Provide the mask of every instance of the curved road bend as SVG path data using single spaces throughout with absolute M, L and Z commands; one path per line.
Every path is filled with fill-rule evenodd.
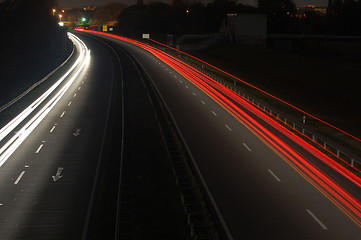
M 112 58 L 107 49 L 95 41 L 86 41 L 91 52 L 92 58 L 89 68 L 84 69 L 67 92 L 46 117 L 0 169 L 0 239 L 81 239 L 86 220 L 93 184 L 101 150 L 101 145 L 107 119 L 107 110 L 110 103 L 111 89 L 113 78 L 119 70 L 119 66 L 114 66 Z
M 278 155 L 231 115 L 195 86 L 163 62 L 144 50 L 128 43 L 113 39 L 139 62 L 157 87 L 171 111 L 190 150 L 223 217 L 233 239 L 336 239 L 360 239 L 361 233 L 361 228 L 357 225 L 327 198 L 300 175 Z M 360 199 L 360 192 L 357 188 L 353 193 Z

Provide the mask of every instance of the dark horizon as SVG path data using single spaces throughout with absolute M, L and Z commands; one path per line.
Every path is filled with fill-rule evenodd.
M 111 0 L 107 1 L 101 0 L 57 0 L 59 6 L 62 7 L 78 7 L 82 6 L 91 5 L 102 6 L 109 2 L 121 2 L 130 5 L 136 4 L 137 0 Z M 323 6 L 327 6 L 328 0 L 294 0 L 294 1 L 297 6 L 310 5 Z M 248 5 L 254 5 L 258 1 L 256 0 L 238 0 L 236 2 Z M 209 0 L 201 0 L 202 4 L 206 4 L 213 1 Z M 160 1 L 168 3 L 169 3 L 173 0 L 160 0 Z M 143 1 L 146 3 L 149 2 L 153 2 L 148 0 L 147 0 Z M 190 0 L 191 3 L 192 0 Z

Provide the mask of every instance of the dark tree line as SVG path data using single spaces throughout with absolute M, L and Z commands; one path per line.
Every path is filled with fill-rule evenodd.
M 218 32 L 222 22 L 228 13 L 259 13 L 268 15 L 268 32 L 272 34 L 326 34 L 361 35 L 361 1 L 353 0 L 335 0 L 333 5 L 328 11 L 332 10 L 333 14 L 323 15 L 316 12 L 310 11 L 306 13 L 304 18 L 297 17 L 297 9 L 293 0 L 258 0 L 258 6 L 254 7 L 238 4 L 233 0 L 216 0 L 205 5 L 199 2 L 188 4 L 180 0 L 176 0 L 170 5 L 160 2 L 156 2 L 146 5 L 135 5 L 125 8 L 118 17 L 119 27 L 122 34 L 139 36 L 139 33 L 165 33 L 178 35 L 182 34 L 197 33 L 197 34 Z
M 55 48 L 53 41 L 59 33 L 59 27 L 56 21 L 56 18 L 52 16 L 52 7 L 54 7 L 54 2 L 51 0 L 5 0 L 0 5 L 0 28 L 1 32 L 0 45 L 0 62 L 1 66 L 0 77 L 0 82 L 2 90 L 7 88 L 12 89 L 14 86 L 14 73 L 19 73 L 24 72 L 39 61 L 45 56 L 49 55 L 52 48 Z M 28 81 L 29 78 L 24 78 L 24 81 Z
M 256 9 L 252 7 L 241 4 L 237 4 L 231 0 L 215 0 L 214 2 L 204 5 L 198 1 L 190 4 L 180 1 L 174 1 L 172 5 L 169 5 L 162 2 L 156 2 L 146 5 L 136 5 L 130 6 L 122 11 L 118 18 L 119 26 L 121 33 L 129 35 L 142 33 L 143 32 L 178 34 L 193 33 L 207 33 L 218 32 L 222 22 L 227 13 L 254 13 Z

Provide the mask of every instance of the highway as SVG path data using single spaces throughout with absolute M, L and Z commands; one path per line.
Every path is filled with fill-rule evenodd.
M 252 124 L 243 124 L 248 121 L 246 117 L 242 120 L 233 109 L 222 106 L 222 97 L 209 91 L 196 82 L 197 75 L 174 61 L 153 50 L 148 46 L 121 39 L 111 39 L 134 57 L 142 67 L 149 79 L 155 84 L 171 112 L 188 146 L 196 164 L 218 209 L 229 239 L 359 239 L 361 235 L 360 220 L 360 190 L 359 186 L 337 173 L 327 165 L 314 160 L 315 156 L 297 146 L 292 145 L 292 149 L 287 151 L 303 162 L 301 155 L 316 162 L 308 167 L 322 170 L 308 176 L 304 167 L 308 165 L 305 160 L 300 166 L 286 158 L 286 148 L 277 148 L 275 141 L 283 141 L 279 131 L 272 130 L 276 140 L 265 141 L 266 136 L 261 136 L 270 129 L 265 120 L 261 121 L 262 116 L 253 116 L 256 121 L 260 121 L 265 127 L 253 128 Z M 324 176 L 322 172 L 329 174 L 351 194 L 339 197 L 337 192 L 334 196 L 327 191 L 333 191 L 330 187 L 338 186 L 332 181 L 326 186 L 323 181 L 318 180 Z M 251 110 L 244 106 L 243 111 L 247 113 Z M 349 200 L 353 205 L 349 206 Z
M 44 119 L 38 121 L 32 132 L 21 132 L 21 125 L 7 133 L 19 137 L 29 134 L 13 153 L 0 161 L 0 239 L 84 239 L 90 213 L 94 187 L 100 162 L 112 95 L 112 86 L 115 76 L 119 76 L 119 65 L 110 54 L 109 45 L 100 43 L 110 41 L 130 53 L 141 66 L 145 76 L 155 85 L 174 118 L 208 191 L 228 239 L 359 239 L 361 235 L 360 218 L 360 187 L 321 162 L 310 166 L 305 162 L 299 165 L 293 159 L 301 155 L 316 161 L 314 156 L 301 148 L 293 145 L 291 150 L 285 146 L 278 148 L 284 141 L 288 144 L 293 144 L 272 127 L 248 106 L 241 107 L 246 114 L 239 116 L 238 106 L 232 106 L 238 100 L 225 90 L 214 91 L 206 84 L 194 80 L 202 77 L 174 61 L 144 46 L 100 35 L 94 42 L 95 33 L 90 38 L 83 33 L 76 33 L 91 51 L 91 58 L 61 97 L 49 107 L 43 102 L 24 120 L 28 120 L 46 105 Z M 333 182 L 323 178 L 323 171 L 332 177 L 351 195 L 332 193 Z M 304 167 L 322 169 L 315 176 Z M 66 79 L 76 76 L 77 66 Z M 52 92 L 46 99 L 50 100 L 57 94 Z M 77 49 L 81 52 L 82 44 L 76 43 Z
M 91 54 L 94 58 L 90 59 L 87 47 L 74 37 L 70 37 L 76 46 L 79 62 L 51 93 L 38 99 L 26 113 L 19 125 L 14 127 L 3 141 L 8 140 L 13 134 L 16 138 L 12 144 L 16 145 L 12 154 L 5 154 L 11 147 L 1 153 L 0 182 L 0 239 L 81 239 L 87 223 L 95 178 L 101 155 L 103 138 L 108 115 L 114 70 L 111 57 L 105 49 L 97 47 Z M 100 64 L 105 65 L 100 68 L 96 67 Z M 20 138 L 23 142 L 17 143 Z

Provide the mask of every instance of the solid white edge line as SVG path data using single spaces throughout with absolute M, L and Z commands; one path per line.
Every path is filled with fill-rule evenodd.
M 18 184 L 21 179 L 25 173 L 25 171 L 22 171 L 14 183 L 15 185 Z
M 173 115 L 161 94 L 159 90 L 152 79 L 149 74 L 145 69 L 143 65 L 136 59 L 135 59 L 147 75 L 148 76 L 159 95 L 165 107 L 169 113 L 174 123 L 175 127 L 179 133 L 180 137 L 184 143 L 186 149 L 189 154 L 193 164 L 203 185 L 206 192 L 222 225 L 227 236 L 228 240 L 233 240 L 233 237 L 215 201 L 205 181 L 203 176 L 200 171 L 192 153 L 181 132 L 175 119 Z
M 325 230 L 329 229 L 317 218 L 318 217 L 314 215 L 311 210 L 308 209 L 306 210 L 313 219 Z
M 281 182 L 280 178 L 278 178 L 278 176 L 274 173 L 273 172 L 271 169 L 268 169 L 268 172 L 279 182 Z

